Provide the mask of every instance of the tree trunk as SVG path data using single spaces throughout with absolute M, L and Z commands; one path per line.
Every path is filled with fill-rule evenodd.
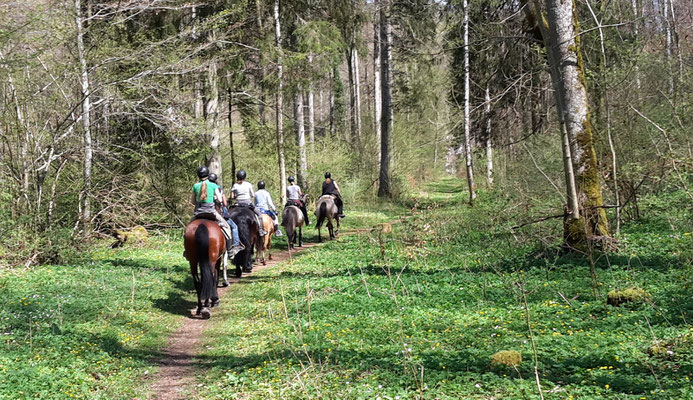
M 260 121 L 262 126 L 266 126 L 266 119 L 265 106 L 266 100 L 265 91 L 263 86 L 264 76 L 264 69 L 264 67 L 257 68 L 257 83 L 258 89 L 260 93 L 260 100 L 258 103 L 258 112 Z M 259 0 L 255 0 L 256 14 L 256 23 L 258 28 L 258 32 L 262 35 L 264 35 L 264 30 L 262 20 L 262 12 Z M 265 52 L 259 52 L 260 65 L 264 66 Z
M 675 75 L 672 69 L 672 41 L 671 24 L 669 16 L 670 7 L 669 6 L 669 2 L 672 0 L 663 0 L 663 12 L 665 35 L 665 43 L 666 63 L 668 82 L 668 92 L 670 99 L 674 100 L 673 99 L 675 91 L 675 86 L 674 79 Z
M 562 90 L 561 80 L 562 80 L 558 62 L 559 57 L 558 50 L 542 15 L 541 8 L 537 0 L 534 3 L 536 15 L 542 16 L 537 23 L 541 32 L 546 47 L 551 79 L 554 90 L 554 95 L 560 132 L 561 136 L 564 171 L 564 176 L 566 184 L 567 214 L 565 227 L 567 227 L 579 218 L 579 208 L 577 192 L 577 187 L 574 170 L 571 148 L 564 118 L 564 96 Z M 530 12 L 527 7 L 525 12 Z
M 80 79 L 81 93 L 83 98 L 82 105 L 82 119 L 84 130 L 84 152 L 83 173 L 84 183 L 80 218 L 85 234 L 89 231 L 91 215 L 90 196 L 91 198 L 91 176 L 93 151 L 92 148 L 91 125 L 91 96 L 87 64 L 84 45 L 84 40 L 83 23 L 81 11 L 81 0 L 75 0 L 74 4 L 76 15 L 75 19 L 77 27 L 77 47 L 80 66 Z
M 639 38 L 639 16 L 637 4 L 637 0 L 632 0 L 631 2 L 633 13 L 633 34 L 635 38 Z M 636 84 L 637 92 L 637 96 L 639 100 L 641 93 L 641 83 L 639 65 L 637 58 L 634 67 L 634 72 Z
M 208 159 L 208 166 L 210 171 L 217 174 L 219 182 L 223 182 L 222 175 L 223 175 L 221 159 L 219 148 L 220 142 L 218 114 L 219 102 L 218 77 L 216 60 L 210 60 L 207 71 L 207 84 L 208 90 L 205 108 L 205 120 L 207 137 L 210 148 L 210 153 Z
M 486 145 L 487 167 L 487 184 L 489 188 L 493 188 L 493 158 L 492 135 L 491 129 L 492 125 L 491 120 L 491 113 L 490 90 L 488 84 L 487 84 L 485 92 L 485 107 L 486 125 L 485 129 Z
M 275 41 L 278 50 L 277 67 L 277 74 L 278 86 L 276 96 L 276 117 L 277 145 L 278 159 L 280 174 L 280 188 L 281 204 L 285 204 L 287 199 L 286 192 L 286 173 L 284 147 L 283 124 L 283 117 L 282 113 L 283 107 L 283 57 L 283 53 L 281 41 L 280 12 L 280 0 L 274 0 Z
M 360 148 L 362 141 L 362 137 L 361 139 L 362 131 L 361 111 L 360 90 L 360 73 L 358 51 L 355 47 L 352 54 L 353 69 L 354 73 L 354 99 L 355 111 L 356 133 L 356 142 Z
M 195 72 L 194 75 L 194 80 L 193 87 L 195 100 L 194 105 L 194 116 L 197 120 L 204 116 L 204 108 L 205 108 L 203 92 L 203 83 L 199 74 Z M 199 37 L 197 31 L 197 8 L 193 5 L 191 9 L 192 15 L 192 38 L 195 42 Z
M 373 27 L 374 27 L 373 50 L 373 69 L 374 89 L 373 93 L 374 105 L 374 128 L 376 143 L 381 143 L 381 123 L 382 107 L 381 84 L 381 54 L 380 23 L 376 12 Z M 379 151 L 376 156 L 379 164 L 381 160 L 381 153 Z M 380 2 L 377 0 L 374 3 L 376 9 L 380 6 Z
M 301 88 L 299 87 L 296 92 L 294 99 L 294 110 L 295 122 L 296 136 L 299 152 L 299 156 L 297 168 L 298 172 L 297 176 L 298 184 L 305 190 L 307 190 L 307 161 L 306 150 L 305 127 L 304 122 L 303 101 Z
M 315 127 L 314 92 L 313 84 L 314 83 L 310 82 L 308 88 L 307 96 L 308 122 L 308 139 L 312 146 L 315 141 Z M 312 64 L 313 57 L 310 53 L 308 57 L 308 63 Z
M 227 90 L 228 104 L 228 114 L 227 114 L 229 130 L 229 143 L 230 147 L 231 167 L 230 175 L 232 180 L 236 173 L 235 153 L 234 144 L 233 117 L 232 119 L 233 105 L 233 92 L 230 86 Z
M 465 156 L 467 180 L 469 191 L 469 203 L 472 205 L 476 197 L 475 186 L 473 172 L 471 141 L 471 129 L 470 112 L 471 108 L 470 101 L 470 85 L 469 48 L 469 16 L 468 1 L 464 0 L 463 3 L 464 23 L 463 21 L 464 65 L 465 76 L 464 85 L 464 136 Z
M 602 196 L 589 112 L 584 67 L 580 47 L 580 40 L 573 2 L 561 0 L 547 0 L 548 16 L 550 35 L 558 56 L 556 60 L 560 73 L 560 87 L 563 98 L 563 111 L 566 130 L 571 146 L 571 154 L 576 176 L 578 201 L 584 220 L 574 220 L 566 224 L 566 245 L 575 248 L 584 247 L 585 240 L 592 236 L 609 236 L 608 224 L 602 201 Z
M 379 186 L 378 195 L 382 197 L 390 196 L 391 192 L 389 177 L 389 170 L 390 154 L 389 147 L 390 135 L 392 134 L 393 122 L 392 91 L 392 28 L 390 23 L 389 8 L 382 6 L 380 12 L 380 21 L 381 61 L 381 80 L 382 108 L 381 129 L 381 149 L 379 177 Z

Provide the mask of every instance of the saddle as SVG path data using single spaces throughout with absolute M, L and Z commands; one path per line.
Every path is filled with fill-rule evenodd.
M 212 213 L 201 213 L 194 216 L 193 220 L 202 219 L 210 220 L 215 221 L 217 220 L 216 215 Z
M 331 194 L 325 194 L 321 196 L 320 199 L 327 198 L 332 198 L 333 200 L 338 196 Z

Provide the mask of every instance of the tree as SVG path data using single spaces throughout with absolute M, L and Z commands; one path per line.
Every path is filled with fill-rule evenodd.
M 466 170 L 469 193 L 469 203 L 472 204 L 476 198 L 476 192 L 473 174 L 473 158 L 471 144 L 471 120 L 470 87 L 469 48 L 469 9 L 467 0 L 463 0 L 463 32 L 464 72 L 465 76 L 464 87 L 464 142 Z
M 91 207 L 90 198 L 91 194 L 92 162 L 93 154 L 91 128 L 91 94 L 86 56 L 84 42 L 84 22 L 82 16 L 82 7 L 81 0 L 75 0 L 74 4 L 75 12 L 75 21 L 77 29 L 77 42 L 78 56 L 80 67 L 80 82 L 82 98 L 82 122 L 84 131 L 83 135 L 84 145 L 84 158 L 83 169 L 84 187 L 81 193 L 81 214 L 80 216 L 83 229 L 87 234 L 91 221 Z
M 577 200 L 579 204 L 581 218 L 567 218 L 564 229 L 565 244 L 573 248 L 582 248 L 587 239 L 594 236 L 605 237 L 609 235 L 608 224 L 602 201 L 602 196 L 591 122 L 589 113 L 584 64 L 581 53 L 579 30 L 575 16 L 574 3 L 558 0 L 547 0 L 547 17 L 549 29 L 549 41 L 551 45 L 551 52 L 556 54 L 550 61 L 558 68 L 558 96 L 562 98 L 561 106 L 577 184 Z
M 278 51 L 277 60 L 277 80 L 276 105 L 276 128 L 277 150 L 280 175 L 280 188 L 281 204 L 285 204 L 287 200 L 286 191 L 286 178 L 285 155 L 283 129 L 283 69 L 282 58 L 283 58 L 281 29 L 280 20 L 280 0 L 274 0 L 274 13 L 273 13 L 275 25 L 275 43 Z
M 390 11 L 389 6 L 381 5 L 380 14 L 381 68 L 381 84 L 382 106 L 380 153 L 379 183 L 378 196 L 383 197 L 391 195 L 390 180 L 389 174 L 390 154 L 389 144 L 393 126 L 394 112 L 392 102 L 392 86 L 393 82 L 392 71 L 392 27 L 390 21 Z

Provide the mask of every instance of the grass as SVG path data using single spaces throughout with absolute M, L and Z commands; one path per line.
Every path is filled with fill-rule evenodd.
M 31 269 L 0 270 L 0 302 L 4 305 L 0 310 L 0 399 L 66 399 L 77 398 L 100 399 L 130 399 L 146 394 L 146 385 L 142 385 L 143 378 L 154 371 L 152 361 L 170 333 L 183 321 L 180 317 L 190 306 L 192 297 L 186 293 L 192 287 L 177 238 L 157 237 L 143 248 L 111 250 L 103 243 L 85 255 L 84 260 L 74 265 L 43 266 Z
M 474 209 L 465 205 L 466 197 L 459 183 L 449 180 L 429 188 L 431 195 L 420 197 L 415 212 L 385 237 L 383 259 L 378 236 L 374 231 L 346 237 L 294 258 L 291 262 L 253 275 L 232 292 L 231 303 L 210 321 L 199 382 L 202 397 L 219 399 L 362 398 L 539 398 L 534 376 L 534 353 L 530 342 L 535 341 L 537 365 L 544 397 L 560 399 L 579 398 L 678 399 L 693 398 L 690 380 L 693 375 L 690 316 L 693 309 L 691 294 L 693 240 L 689 222 L 676 220 L 688 230 L 672 232 L 676 224 L 659 224 L 656 216 L 648 223 L 624 229 L 620 254 L 594 255 L 597 281 L 594 289 L 587 257 L 570 256 L 552 250 L 557 243 L 541 244 L 511 235 L 508 228 L 523 216 L 506 213 L 507 201 L 484 193 Z M 650 302 L 613 307 L 605 304 L 608 290 L 639 286 L 652 296 Z M 491 362 L 492 355 L 505 350 L 521 353 L 523 362 L 514 367 Z M 648 348 L 661 341 L 677 343 L 669 353 L 650 354 Z
M 560 220 L 528 226 L 511 235 L 509 227 L 530 219 L 527 209 L 514 206 L 512 196 L 481 192 L 478 203 L 470 209 L 462 183 L 451 179 L 435 183 L 400 205 L 378 202 L 361 206 L 346 204 L 347 216 L 340 239 L 294 256 L 290 262 L 247 276 L 222 299 L 223 305 L 208 322 L 197 391 L 201 399 L 400 398 L 540 398 L 534 376 L 533 338 L 543 396 L 548 399 L 680 399 L 693 398 L 690 380 L 693 375 L 693 332 L 691 328 L 693 269 L 693 220 L 686 197 L 677 192 L 641 200 L 642 220 L 624 225 L 618 254 L 593 254 L 596 282 L 591 279 L 589 257 L 562 254 L 557 249 Z M 167 336 L 180 325 L 195 300 L 178 233 L 152 237 L 145 246 L 111 250 L 101 243 L 72 264 L 0 271 L 0 399 L 49 398 L 129 399 L 147 397 L 146 377 L 156 371 L 154 361 Z M 648 301 L 606 305 L 608 291 L 639 287 L 649 294 Z M 361 229 L 407 215 L 391 232 Z M 492 356 L 517 351 L 522 362 L 494 363 Z M 304 231 L 307 242 L 315 240 L 314 228 Z M 285 248 L 286 240 L 275 240 L 275 247 Z

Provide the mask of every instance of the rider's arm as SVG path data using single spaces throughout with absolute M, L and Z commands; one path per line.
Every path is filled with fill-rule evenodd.
M 222 203 L 224 207 L 228 207 L 228 202 L 226 197 L 225 194 L 222 194 Z
M 224 204 L 224 198 L 220 191 L 218 187 L 217 187 L 214 192 L 214 201 L 217 203 Z
M 336 189 L 339 194 L 340 197 L 342 197 L 341 191 L 336 181 L 333 181 L 334 185 Z
M 237 184 L 234 184 L 231 189 L 230 194 L 231 199 L 235 199 L 236 198 L 236 194 L 234 189 L 236 185 Z
M 268 198 L 268 205 L 269 205 L 271 210 L 276 212 L 276 208 L 273 202 L 271 195 L 269 195 Z
M 191 193 L 190 201 L 193 206 L 195 206 L 197 201 L 195 193 L 193 193 L 195 192 Z

